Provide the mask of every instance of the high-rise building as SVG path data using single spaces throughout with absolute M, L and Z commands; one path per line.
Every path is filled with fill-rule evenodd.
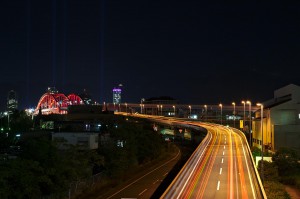
M 7 108 L 8 114 L 12 114 L 18 107 L 18 103 L 17 96 L 16 92 L 14 90 L 10 90 L 12 91 L 9 91 L 7 99 Z
M 116 104 L 120 104 L 121 102 L 121 92 L 122 92 L 121 88 L 117 87 L 118 88 L 113 88 L 112 92 L 113 90 L 113 103 Z

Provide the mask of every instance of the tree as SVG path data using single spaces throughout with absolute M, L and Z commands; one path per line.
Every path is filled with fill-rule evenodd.
M 272 161 L 277 165 L 278 169 L 279 176 L 291 175 L 291 174 L 295 173 L 299 169 L 299 165 L 298 161 L 299 159 L 296 151 L 292 149 L 288 148 L 280 148 L 272 157 Z

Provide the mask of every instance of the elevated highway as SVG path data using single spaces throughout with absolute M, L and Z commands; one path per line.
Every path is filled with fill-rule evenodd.
M 160 117 L 143 115 L 138 116 L 162 123 L 181 125 L 191 128 L 197 128 L 202 127 L 207 129 L 207 134 L 176 177 L 160 198 L 235 198 L 251 198 L 256 199 L 267 198 L 264 191 L 262 184 L 253 160 L 251 152 L 246 139 L 243 133 L 236 129 L 216 124 L 209 123 L 185 121 L 181 119 Z

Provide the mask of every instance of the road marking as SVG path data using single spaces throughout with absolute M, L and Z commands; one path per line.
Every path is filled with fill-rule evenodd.
M 225 152 L 226 151 L 223 151 L 223 156 Z
M 220 181 L 218 181 L 217 190 L 219 190 L 220 186 Z
M 107 199 L 111 198 L 116 195 L 122 191 L 126 189 L 133 184 L 137 182 L 146 176 L 155 171 L 164 166 L 170 162 L 174 160 L 179 156 L 180 152 L 180 151 L 176 154 L 177 155 L 163 164 L 157 167 L 156 168 L 149 172 L 137 179 L 135 181 L 124 187 L 120 190 L 116 192 L 112 195 L 107 198 Z
M 222 173 L 222 168 L 220 168 L 220 176 Z
M 168 172 L 163 175 L 164 176 L 165 176 L 169 173 Z
M 256 197 L 252 181 L 252 178 L 250 174 L 250 170 L 248 165 L 248 161 L 247 160 L 245 151 L 244 146 L 243 144 L 242 147 L 243 151 L 246 164 L 248 172 L 249 177 L 252 190 L 252 191 L 254 198 L 255 199 L 256 199 Z M 240 138 L 241 143 L 242 141 L 241 136 Z
M 160 180 L 158 179 L 154 182 L 152 183 L 154 184 Z
M 222 162 L 221 162 L 223 165 L 223 159 L 222 157 Z
M 224 144 L 224 148 L 225 150 L 225 146 Z
M 139 195 L 139 196 L 143 194 L 146 190 L 147 192 L 147 189 L 143 190 Z

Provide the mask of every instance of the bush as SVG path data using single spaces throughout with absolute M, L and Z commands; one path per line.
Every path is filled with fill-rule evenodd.
M 287 148 L 282 148 L 277 151 L 276 152 L 272 157 L 273 162 L 277 165 L 278 169 L 279 176 L 293 175 L 298 172 L 299 168 L 298 158 L 297 153 L 295 150 Z
M 290 199 L 290 197 L 288 193 L 286 192 L 284 187 L 281 183 L 273 181 L 265 181 L 264 183 L 264 187 L 266 194 L 268 198 L 285 199 Z

